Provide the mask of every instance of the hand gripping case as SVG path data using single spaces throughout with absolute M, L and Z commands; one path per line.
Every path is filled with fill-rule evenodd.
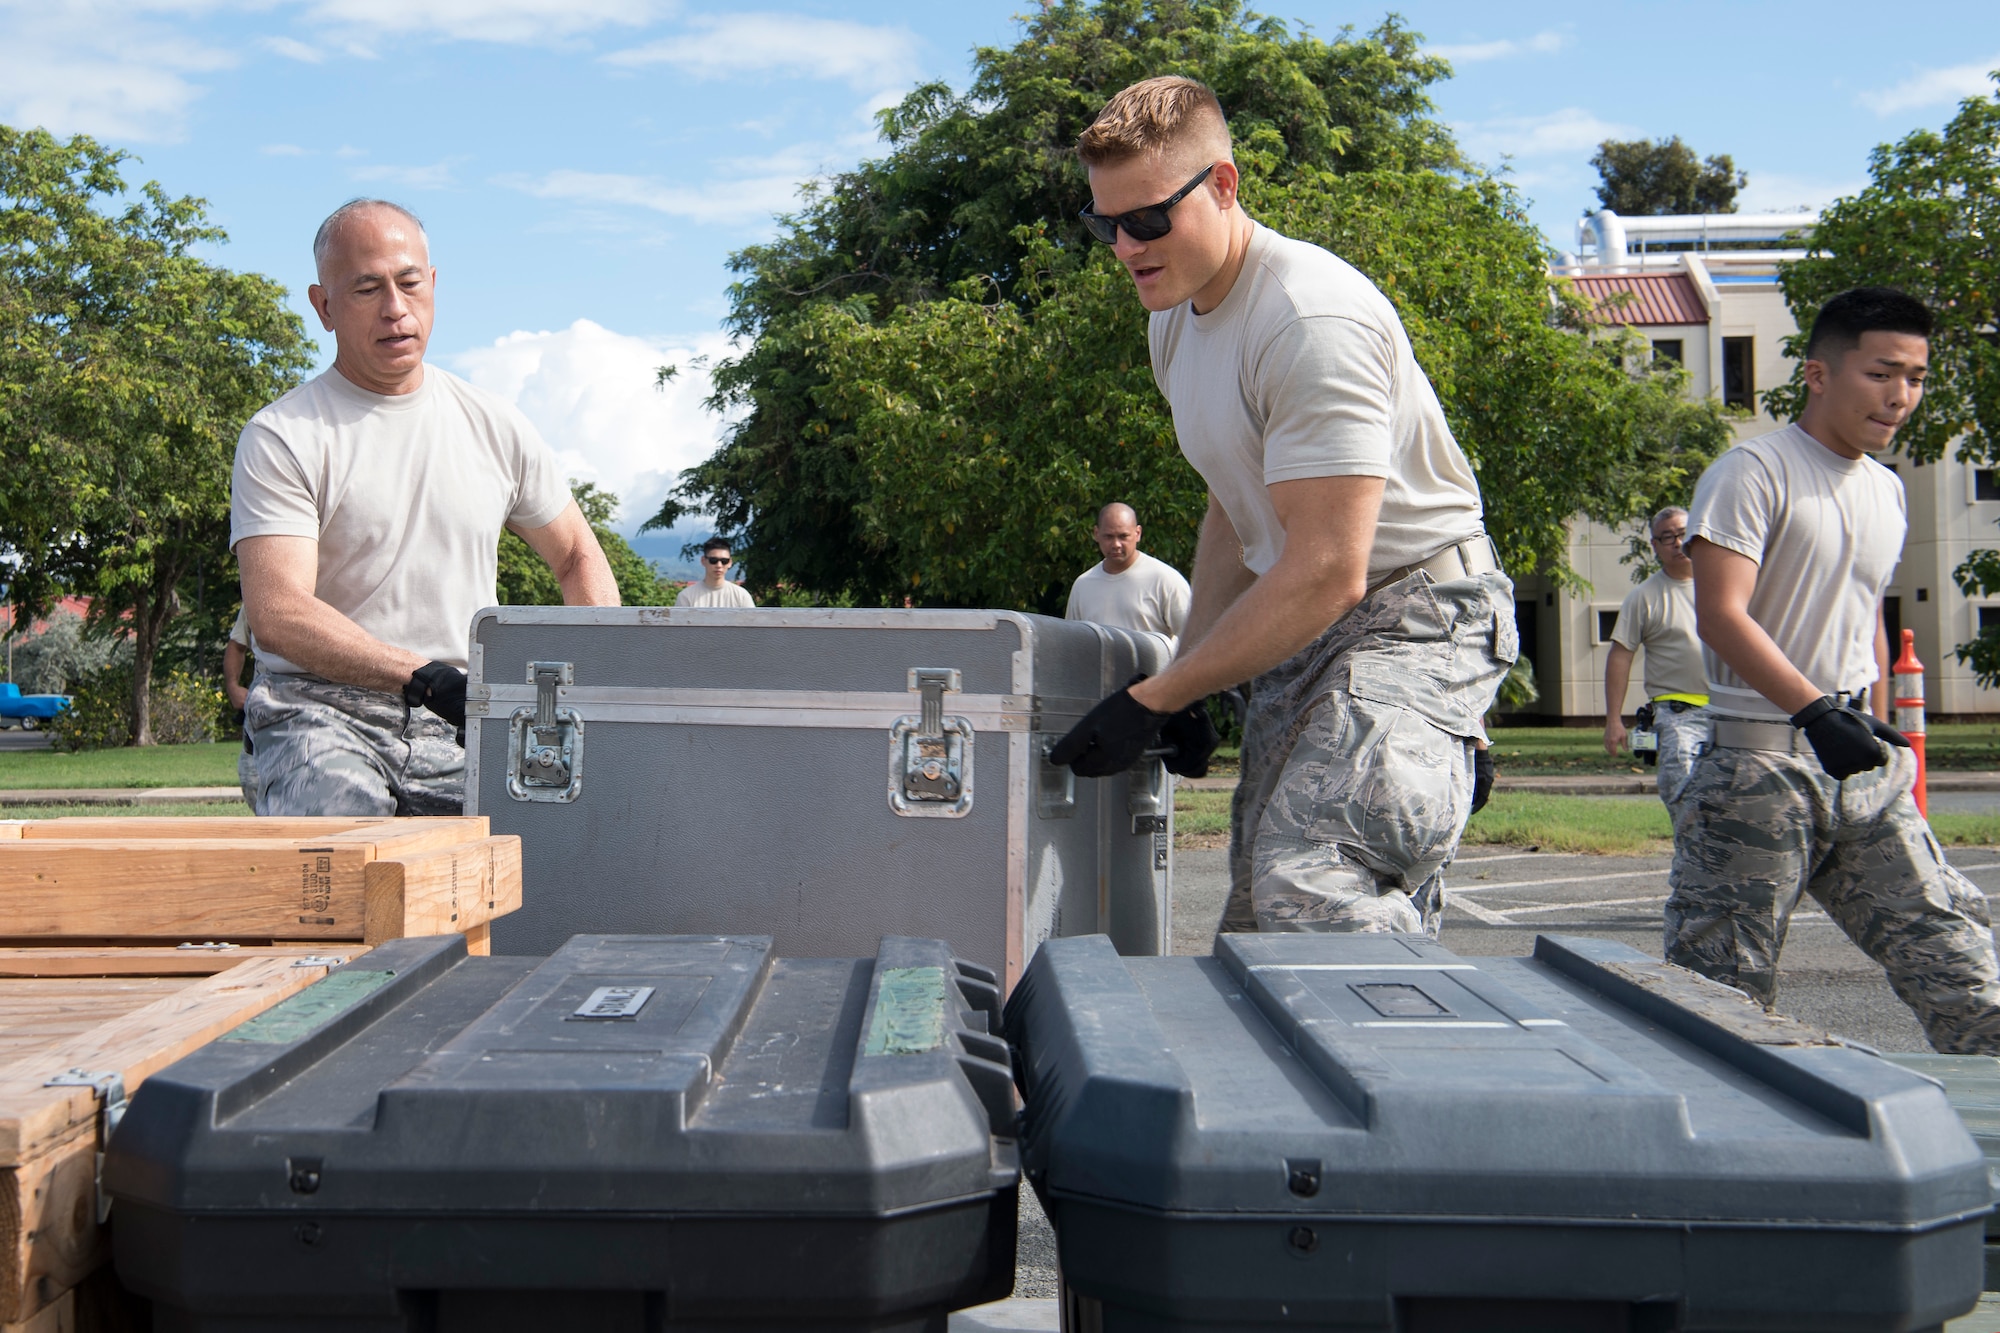
M 1150 635 L 1012 612 L 510 607 L 483 610 L 473 622 L 467 718 L 467 810 L 524 839 L 524 905 L 493 927 L 496 953 L 547 953 L 575 933 L 769 933 L 782 955 L 870 954 L 885 933 L 940 938 L 1011 985 L 1038 943 L 1054 935 L 1106 932 L 1128 954 L 1167 952 L 1171 898 L 1172 782 L 1157 759 L 1114 779 L 1080 779 L 1046 761 L 1046 749 L 1103 696 L 1166 664 L 1165 642 Z
M 1013 1093 L 996 979 L 934 941 L 890 938 L 868 959 L 778 959 L 767 937 L 579 937 L 545 960 L 467 957 L 460 936 L 386 943 L 146 1081 L 108 1144 L 105 1168 L 121 1282 L 154 1303 L 157 1333 L 525 1333 L 529 1330 L 885 1330 L 944 1333 L 948 1311 L 1005 1297 L 1013 1283 L 1017 1179 Z
M 1983 1223 L 1991 1203 L 1983 1160 L 1938 1086 L 1877 1056 L 1765 1012 L 1736 992 L 1612 942 L 1541 937 L 1531 958 L 1461 958 L 1421 937 L 1372 934 L 1224 936 L 1214 958 L 1119 958 L 1103 939 L 1052 940 L 1038 954 L 1007 1008 L 1026 1099 L 1022 1162 L 1054 1227 L 1074 1333 L 1277 1328 L 1422 1333 L 1456 1330 L 1905 1330 L 1933 1328 L 1973 1307 L 1981 1288 Z

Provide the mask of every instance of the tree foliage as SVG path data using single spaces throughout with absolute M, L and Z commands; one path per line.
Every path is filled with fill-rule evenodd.
M 219 562 L 226 548 L 231 466 L 236 439 L 249 415 L 296 383 L 309 362 L 310 344 L 277 283 L 206 263 L 193 250 L 227 240 L 194 197 L 171 198 L 156 182 L 129 196 L 118 169 L 125 156 L 82 136 L 61 142 L 44 132 L 0 128 L 0 507 L 0 562 L 19 613 L 38 614 L 65 590 L 91 596 L 94 621 L 122 626 L 134 645 L 130 740 L 150 743 L 149 688 L 159 644 L 183 608 L 178 590 L 207 558 Z
M 1895 286 L 1927 302 L 1935 319 L 1924 399 L 1898 435 L 1898 449 L 1915 463 L 1934 463 L 1953 451 L 1960 460 L 2000 463 L 2000 94 L 1967 99 L 1942 131 L 1922 129 L 1871 153 L 1869 185 L 1857 195 L 1837 201 L 1822 213 L 1805 259 L 1784 268 L 1780 281 L 1800 332 L 1787 343 L 1787 351 L 1802 364 L 1806 331 L 1829 297 L 1863 284 Z M 2000 594 L 2000 550 L 1975 550 L 1953 574 L 1967 596 Z M 1987 631 L 1955 650 L 1988 686 L 2000 684 L 2000 631 Z M 1795 369 L 1792 381 L 1767 395 L 1768 408 L 1782 419 L 1802 411 L 1806 397 L 1801 370 Z
M 659 605 L 664 593 L 652 566 L 610 527 L 618 504 L 617 495 L 599 490 L 594 483 L 571 480 L 570 489 L 605 554 L 625 606 Z M 504 530 L 499 541 L 497 579 L 499 602 L 504 605 L 562 605 L 563 595 L 554 571 L 518 535 Z
M 1492 527 L 1512 570 L 1568 578 L 1566 524 L 1579 510 L 1615 524 L 1647 512 L 1659 495 L 1677 495 L 1727 438 L 1714 409 L 1684 403 L 1672 373 L 1628 375 L 1631 347 L 1586 331 L 1579 302 L 1551 290 L 1543 247 L 1506 188 L 1469 173 L 1445 129 L 1431 117 L 1426 88 L 1449 71 L 1394 17 L 1364 37 L 1346 29 L 1330 42 L 1251 15 L 1231 0 L 1075 0 L 1046 6 L 1011 50 L 981 49 L 968 95 L 923 87 L 883 118 L 892 151 L 811 195 L 774 243 L 738 253 L 731 328 L 750 348 L 717 368 L 715 405 L 742 413 L 724 447 L 687 475 L 654 527 L 703 508 L 736 534 L 754 579 L 877 604 L 989 605 L 1059 610 L 1069 579 L 1096 558 L 1088 527 L 1099 505 L 1120 498 L 1139 509 L 1151 553 L 1188 565 L 1206 490 L 1182 458 L 1147 359 L 1146 318 L 1122 269 L 1074 221 L 1089 192 L 1073 141 L 1113 92 L 1145 76 L 1183 72 L 1211 84 L 1229 114 L 1251 215 L 1349 258 L 1397 303 L 1454 428 L 1480 470 Z
M 1602 141 L 1590 163 L 1601 175 L 1597 191 L 1599 206 L 1629 217 L 1734 212 L 1736 195 L 1747 183 L 1747 175 L 1737 170 L 1730 155 L 1713 155 L 1703 160 L 1676 135 L 1668 140 Z

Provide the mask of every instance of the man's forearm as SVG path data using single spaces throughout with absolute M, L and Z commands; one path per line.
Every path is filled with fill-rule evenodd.
M 1823 691 L 1803 675 L 1755 620 L 1742 611 L 1703 612 L 1698 616 L 1698 636 L 1749 686 L 1788 714 L 1794 714 L 1822 696 Z
M 279 594 L 269 598 L 251 614 L 252 630 L 258 644 L 269 652 L 327 680 L 397 694 L 415 671 L 427 663 L 423 657 L 375 638 L 325 602 L 313 596 Z
M 1243 564 L 1240 540 L 1223 510 L 1212 499 L 1198 540 L 1188 617 L 1180 638 L 1178 655 L 1191 654 L 1235 602 L 1258 580 Z M 1223 688 L 1242 683 L 1230 680 Z
M 1605 675 L 1606 721 L 1622 720 L 1623 704 L 1629 689 L 1631 669 L 1635 656 L 1632 650 L 1614 642 L 1607 657 Z
M 1174 712 L 1209 694 L 1255 677 L 1303 650 L 1356 605 L 1365 593 L 1365 576 L 1332 580 L 1323 572 L 1287 562 L 1283 559 L 1232 603 L 1193 651 L 1184 648 L 1167 671 L 1133 688 L 1133 698 L 1155 712 Z

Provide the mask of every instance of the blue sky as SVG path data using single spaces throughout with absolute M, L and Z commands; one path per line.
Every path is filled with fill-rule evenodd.
M 283 281 L 309 325 L 310 235 L 325 212 L 356 193 L 399 198 L 426 218 L 441 276 L 432 359 L 518 401 L 571 469 L 625 496 L 624 527 L 645 518 L 678 471 L 710 453 L 721 424 L 699 406 L 707 386 L 693 359 L 723 354 L 728 253 L 765 237 L 802 182 L 878 151 L 871 115 L 921 79 L 966 84 L 973 47 L 1017 41 L 1026 0 L 931 3 L 790 3 L 755 9 L 658 0 L 0 0 L 0 121 L 91 134 L 142 157 L 129 176 L 206 198 L 233 241 L 218 258 Z M 1943 0 L 1901 11 L 1850 3 L 1505 4 L 1408 0 L 1395 6 L 1458 71 L 1434 95 L 1474 157 L 1509 169 L 1551 241 L 1566 249 L 1595 179 L 1587 160 L 1601 138 L 1680 135 L 1702 153 L 1729 152 L 1750 176 L 1745 209 L 1815 207 L 1864 183 L 1868 150 L 1922 125 L 1940 125 L 2000 62 L 2000 8 Z M 1386 9 L 1300 2 L 1260 7 L 1328 36 L 1344 24 L 1373 27 Z M 668 361 L 685 369 L 666 393 L 653 389 L 651 368 Z

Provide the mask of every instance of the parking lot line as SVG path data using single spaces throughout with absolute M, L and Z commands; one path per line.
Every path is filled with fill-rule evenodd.
M 1583 883 L 1594 883 L 1641 877 L 1664 878 L 1667 872 L 1665 867 L 1653 869 L 1597 875 L 1566 877 L 1527 881 L 1493 881 L 1464 885 L 1452 884 L 1451 889 L 1452 894 L 1546 887 Z

